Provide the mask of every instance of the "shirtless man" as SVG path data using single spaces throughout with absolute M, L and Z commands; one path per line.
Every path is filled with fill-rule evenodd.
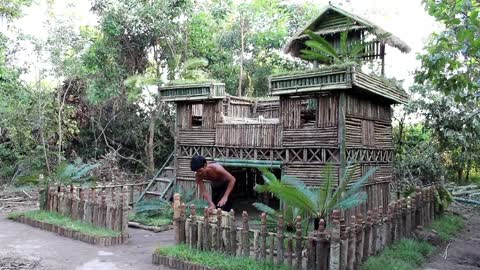
M 195 180 L 197 185 L 199 186 L 200 192 L 204 198 L 209 204 L 209 211 L 220 208 L 224 211 L 230 211 L 232 207 L 232 202 L 228 199 L 235 185 L 236 179 L 218 163 L 213 163 L 207 164 L 206 159 L 202 156 L 194 156 L 191 160 L 191 170 L 195 172 Z M 212 192 L 211 197 L 208 193 L 204 184 L 204 180 L 208 180 L 211 182 Z

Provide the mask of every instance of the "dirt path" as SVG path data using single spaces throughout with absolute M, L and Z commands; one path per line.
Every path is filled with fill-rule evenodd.
M 111 247 L 100 247 L 73 240 L 67 238 L 6 219 L 5 214 L 0 214 L 0 269 L 30 269 L 53 270 L 110 270 L 131 269 L 146 270 L 155 269 L 168 270 L 159 266 L 154 266 L 151 262 L 151 255 L 154 249 L 161 245 L 172 245 L 174 240 L 172 231 L 165 232 L 156 234 L 148 231 L 129 229 L 131 237 L 127 244 Z
M 424 270 L 463 270 L 480 269 L 480 209 L 467 206 L 454 206 L 452 210 L 460 214 L 466 218 L 465 228 L 462 232 L 458 234 L 456 238 L 452 239 L 446 253 L 446 259 L 442 258 L 445 255 L 446 245 L 439 254 L 431 258 L 424 268 Z

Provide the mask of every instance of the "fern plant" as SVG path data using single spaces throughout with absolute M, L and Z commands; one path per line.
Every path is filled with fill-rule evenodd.
M 348 42 L 348 32 L 344 32 L 340 33 L 340 40 L 339 47 L 337 48 L 323 37 L 315 33 L 310 30 L 306 30 L 306 33 L 310 39 L 305 42 L 305 45 L 309 48 L 301 50 L 301 58 L 308 60 L 315 60 L 320 61 L 328 65 L 331 64 L 344 64 L 350 62 L 354 62 L 359 63 L 362 55 L 365 50 L 367 43 L 365 42 Z
M 293 177 L 284 177 L 281 181 L 277 177 L 267 169 L 259 168 L 262 173 L 265 184 L 255 186 L 256 191 L 262 193 L 266 192 L 271 193 L 281 201 L 286 206 L 283 211 L 278 211 L 273 209 L 266 205 L 259 203 L 253 205 L 258 209 L 264 212 L 271 217 L 276 218 L 281 214 L 282 215 L 293 213 L 295 218 L 298 214 L 306 220 L 313 219 L 317 220 L 322 219 L 326 219 L 331 211 L 335 209 L 341 209 L 345 210 L 357 206 L 367 200 L 367 194 L 361 189 L 369 178 L 373 175 L 377 168 L 372 168 L 364 175 L 358 179 L 351 185 L 354 166 L 347 166 L 346 171 L 341 178 L 338 186 L 334 185 L 335 178 L 333 174 L 331 165 L 327 165 L 322 173 L 323 179 L 323 183 L 319 188 L 315 189 L 307 187 L 303 182 Z

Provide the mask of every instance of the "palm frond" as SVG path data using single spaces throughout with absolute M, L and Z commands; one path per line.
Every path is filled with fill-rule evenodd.
M 274 216 L 278 216 L 278 212 L 272 208 L 267 205 L 266 205 L 262 203 L 253 203 L 252 205 L 258 210 L 267 214 L 267 215 Z
M 287 185 L 290 185 L 294 187 L 300 192 L 301 192 L 311 199 L 314 202 L 318 201 L 318 199 L 317 194 L 316 194 L 308 187 L 307 187 L 305 183 L 297 178 L 292 176 L 287 176 L 283 177 L 282 182 Z
M 304 49 L 299 51 L 303 54 L 301 54 L 301 58 L 307 60 L 318 60 L 329 63 L 332 61 L 332 58 L 330 58 L 320 53 L 313 51 Z
M 344 31 L 346 32 L 341 32 L 340 37 L 340 53 L 343 57 L 344 56 L 348 55 L 348 32 Z
M 344 196 L 344 197 L 348 197 L 360 191 L 360 190 L 365 184 L 372 175 L 377 171 L 378 167 L 373 167 L 375 168 L 372 168 L 364 175 L 355 181 L 355 183 L 351 186 L 349 188 L 346 192 Z
M 363 203 L 367 200 L 367 193 L 363 191 L 362 192 L 358 192 L 342 199 L 336 206 L 337 207 L 344 210 L 349 209 L 353 207 L 355 207 Z
M 335 58 L 338 58 L 338 56 L 337 52 L 333 46 L 325 39 L 319 35 L 315 34 L 314 32 L 310 30 L 306 30 L 305 32 L 309 37 L 311 40 L 321 44 L 327 54 L 330 55 Z
M 333 183 L 332 166 L 328 163 L 322 172 L 322 177 L 324 180 L 324 184 L 320 187 L 319 194 L 319 210 L 320 212 L 324 212 L 326 208 L 327 204 L 330 200 L 332 195 L 333 187 Z

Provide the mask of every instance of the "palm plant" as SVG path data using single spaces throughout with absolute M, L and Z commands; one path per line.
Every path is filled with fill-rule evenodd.
M 301 50 L 301 58 L 308 60 L 315 60 L 320 61 L 326 64 L 342 64 L 350 62 L 359 62 L 362 55 L 365 50 L 367 43 L 363 42 L 348 42 L 348 32 L 344 32 L 340 33 L 340 40 L 339 47 L 337 48 L 324 38 L 307 29 L 305 33 L 311 38 L 304 43 L 309 48 Z
M 377 168 L 372 168 L 364 175 L 355 181 L 349 186 L 352 181 L 354 166 L 347 166 L 346 171 L 341 178 L 338 186 L 334 185 L 335 178 L 333 174 L 331 165 L 327 165 L 322 173 L 324 181 L 320 188 L 314 189 L 308 187 L 301 181 L 295 178 L 286 176 L 281 181 L 272 173 L 267 169 L 260 168 L 265 184 L 256 186 L 255 191 L 262 193 L 266 192 L 271 193 L 281 201 L 285 206 L 283 210 L 277 211 L 264 204 L 256 203 L 253 205 L 259 210 L 276 219 L 280 214 L 290 219 L 288 216 L 296 217 L 297 215 L 302 216 L 304 220 L 314 219 L 318 221 L 320 219 L 326 219 L 331 211 L 335 209 L 340 209 L 345 210 L 357 206 L 367 200 L 367 193 L 361 190 L 365 183 L 373 174 Z

